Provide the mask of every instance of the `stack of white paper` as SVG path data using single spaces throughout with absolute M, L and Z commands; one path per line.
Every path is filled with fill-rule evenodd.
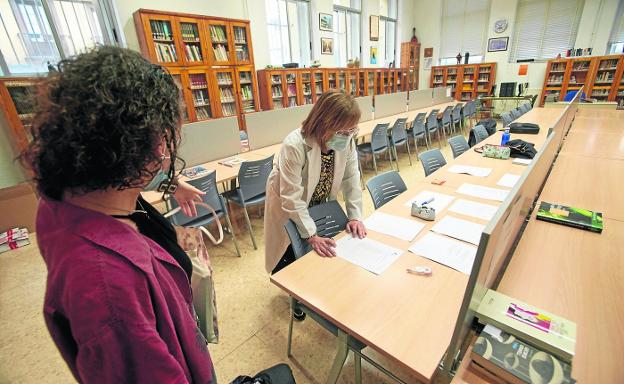
M 510 188 L 513 188 L 514 186 L 520 178 L 520 175 L 517 175 L 506 173 L 501 178 L 497 183 L 497 185 Z
M 378 275 L 384 272 L 403 252 L 401 249 L 394 248 L 374 240 L 367 238 L 362 239 L 345 236 L 337 241 L 335 250 L 337 256 L 346 260 L 371 272 Z
M 442 234 L 477 245 L 479 244 L 482 232 L 485 227 L 484 225 L 478 224 L 472 222 L 447 215 L 430 229 L 433 231 Z
M 405 203 L 405 206 L 411 207 L 412 203 L 416 202 L 420 204 L 433 198 L 432 202 L 428 204 L 428 206 L 434 208 L 438 215 L 443 209 L 447 207 L 454 198 L 453 196 L 440 193 L 433 192 L 425 190 L 421 192 L 416 196 Z
M 364 220 L 364 224 L 367 229 L 393 236 L 406 241 L 412 241 L 419 232 L 423 229 L 425 225 L 417 221 L 404 218 L 379 212 L 376 212 Z
M 491 172 L 493 168 L 486 168 L 473 166 L 461 165 L 454 165 L 447 169 L 450 172 L 460 174 L 466 174 L 479 177 L 487 177 Z
M 457 199 L 453 205 L 449 209 L 449 211 L 465 215 L 474 217 L 485 220 L 491 220 L 499 207 L 493 205 L 476 202 L 463 199 Z
M 518 158 L 514 158 L 513 162 L 511 163 L 515 164 L 524 165 L 529 165 L 532 161 L 532 159 L 526 159 Z
M 477 249 L 475 246 L 467 244 L 432 233 L 429 233 L 411 246 L 408 251 L 452 268 L 465 274 L 470 275 Z
M 510 191 L 504 190 L 466 183 L 464 183 L 458 188 L 457 192 L 463 194 L 475 197 L 484 199 L 500 201 L 504 201 Z

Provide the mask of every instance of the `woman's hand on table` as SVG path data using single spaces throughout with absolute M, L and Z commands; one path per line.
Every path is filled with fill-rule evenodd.
M 180 207 L 182 212 L 189 217 L 193 217 L 197 216 L 196 202 L 202 202 L 202 197 L 206 193 L 198 189 L 183 181 L 179 181 L 177 190 L 173 195 Z
M 351 234 L 353 238 L 357 238 L 362 239 L 366 237 L 367 235 L 366 229 L 362 221 L 356 220 L 351 220 L 347 223 L 346 227 L 346 231 Z
M 307 239 L 308 242 L 312 247 L 317 254 L 323 257 L 335 257 L 336 255 L 335 250 L 336 244 L 334 240 L 330 238 L 325 238 L 315 235 Z

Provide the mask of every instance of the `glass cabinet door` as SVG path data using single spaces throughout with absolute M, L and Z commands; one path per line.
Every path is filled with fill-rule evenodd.
M 254 83 L 253 70 L 250 68 L 237 68 L 238 79 L 240 87 L 241 103 L 241 108 L 243 113 L 247 113 L 254 112 L 257 110 L 256 94 L 255 90 L 256 88 Z
M 283 77 L 281 72 L 270 73 L 272 105 L 274 109 L 279 109 L 284 108 L 284 104 L 283 97 L 284 99 L 283 88 L 284 84 L 283 83 Z
M 303 104 L 312 104 L 313 102 L 312 77 L 312 73 L 307 71 L 303 71 L 305 72 L 301 72 L 301 80 L 303 99 L 304 99 Z
M 204 46 L 202 43 L 200 21 L 190 18 L 177 18 L 178 26 L 181 39 L 181 48 L 184 59 L 184 64 L 190 66 L 199 65 L 203 65 L 205 57 Z
M 154 53 L 153 55 L 158 63 L 169 64 L 182 64 L 182 57 L 179 53 L 176 43 L 176 38 L 173 26 L 173 18 L 167 16 L 153 15 L 148 16 L 150 34 L 147 39 L 151 40 L 151 49 Z
M 174 81 L 178 88 L 182 97 L 183 108 L 182 109 L 182 120 L 184 124 L 190 122 L 189 108 L 187 101 L 187 95 L 186 95 L 184 82 L 181 74 L 170 73 L 173 77 Z
M 346 72 L 343 70 L 342 70 L 338 72 L 338 88 L 346 91 L 347 87 L 347 83 Z
M 348 72 L 348 91 L 351 95 L 355 96 L 359 95 L 358 90 L 358 80 L 357 76 L 358 72 L 355 70 L 351 70 L 349 71 Z
M 366 72 L 367 80 L 367 95 L 374 95 L 375 93 L 375 73 L 372 71 L 368 71 Z
M 287 99 L 288 107 L 299 106 L 297 98 L 297 77 L 295 72 L 286 72 Z
M 218 93 L 220 108 L 220 113 L 222 117 L 226 117 L 236 115 L 237 111 L 236 104 L 236 93 L 233 78 L 233 71 L 229 70 L 217 70 L 215 73 L 216 81 L 218 89 Z
M 204 72 L 196 72 L 190 71 L 188 75 L 189 81 L 189 86 L 191 90 L 194 114 L 197 121 L 201 121 L 213 118 L 214 114 L 212 110 L 211 102 L 209 94 L 208 81 L 208 75 Z
M 251 54 L 249 29 L 248 24 L 242 23 L 232 23 L 232 28 L 234 41 L 234 45 L 236 60 L 237 64 L 251 64 Z
M 228 65 L 233 63 L 231 53 L 230 41 L 228 37 L 228 32 L 227 24 L 224 22 L 220 23 L 215 21 L 211 21 L 207 23 L 208 32 L 210 37 L 214 65 Z
M 321 96 L 324 91 L 324 80 L 323 71 L 319 71 L 315 70 L 314 73 L 314 84 L 315 102 Z

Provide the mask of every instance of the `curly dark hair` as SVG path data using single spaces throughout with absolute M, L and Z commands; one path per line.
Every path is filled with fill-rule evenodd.
M 39 192 L 48 197 L 61 200 L 64 192 L 83 193 L 110 188 L 120 189 L 141 187 L 147 178 L 154 175 L 156 171 L 148 171 L 148 165 L 162 160 L 155 150 L 164 138 L 174 164 L 179 138 L 180 114 L 180 93 L 172 77 L 160 66 L 152 64 L 135 51 L 109 46 L 102 46 L 60 62 L 57 71 L 51 73 L 45 81 L 39 96 L 32 128 L 33 141 L 22 155 L 22 160 L 32 169 Z M 173 172 L 173 167 L 168 171 L 171 177 Z

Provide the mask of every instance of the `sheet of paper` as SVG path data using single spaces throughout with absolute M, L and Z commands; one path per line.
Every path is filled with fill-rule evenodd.
M 404 218 L 379 212 L 376 212 L 364 220 L 364 224 L 367 229 L 385 234 L 407 241 L 412 241 L 416 236 L 425 226 L 425 225 L 417 221 Z
M 352 237 L 347 235 L 336 241 L 336 252 L 337 256 L 342 258 L 373 273 L 378 275 L 384 272 L 403 252 L 403 250 L 392 247 L 368 238 L 361 239 Z
M 507 173 L 505 173 L 497 183 L 497 185 L 510 188 L 513 188 L 517 182 L 520 178 L 520 175 L 516 175 Z
M 450 206 L 449 211 L 485 220 L 491 220 L 499 207 L 493 205 L 476 202 L 463 199 L 458 199 Z
M 512 162 L 513 164 L 528 165 L 531 163 L 532 159 L 526 159 L 518 158 L 514 158 L 513 162 Z
M 468 183 L 463 183 L 457 190 L 457 192 L 466 195 L 489 200 L 504 201 L 510 191 L 500 189 L 487 187 Z
M 430 232 L 415 243 L 409 249 L 410 252 L 422 256 L 431 260 L 447 266 L 465 274 L 470 275 L 475 256 L 477 251 L 477 247 L 435 234 Z
M 466 174 L 479 177 L 486 177 L 492 172 L 492 168 L 477 167 L 475 166 L 459 165 L 457 164 L 452 166 L 447 170 L 450 172 L 460 174 Z
M 477 245 L 480 243 L 481 234 L 486 226 L 447 215 L 441 220 L 433 226 L 431 230 L 433 231 L 456 239 L 465 241 Z
M 438 214 L 451 203 L 454 198 L 453 196 L 440 193 L 433 192 L 425 190 L 420 192 L 419 194 L 405 203 L 405 206 L 411 207 L 413 201 L 415 201 L 420 204 L 433 198 L 434 200 L 427 205 L 435 209 L 437 215 Z

